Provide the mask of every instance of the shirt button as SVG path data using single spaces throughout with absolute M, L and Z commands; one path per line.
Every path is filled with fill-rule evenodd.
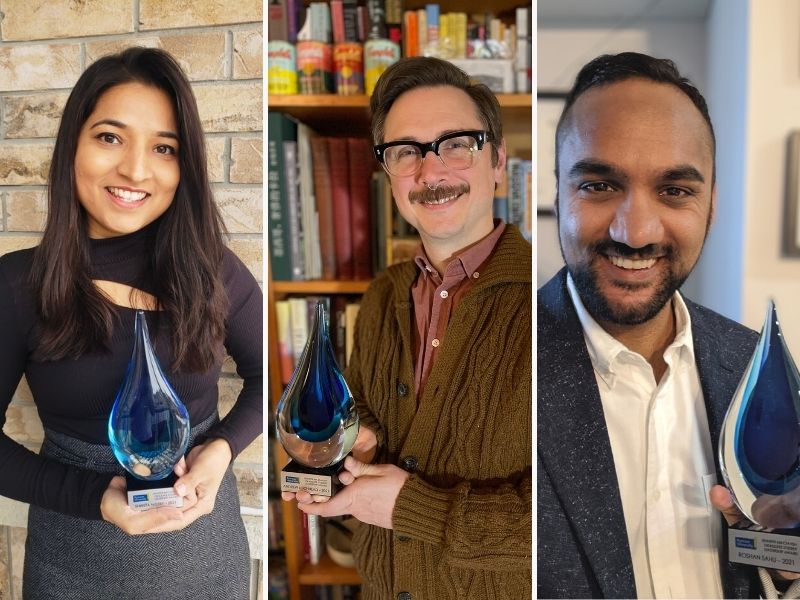
M 479 278 L 479 272 L 475 271 L 477 272 L 473 272 L 472 277 L 476 279 Z
M 440 343 L 439 339 L 434 338 L 431 343 L 434 348 L 439 347 Z
M 411 593 L 407 592 L 400 592 L 397 596 L 397 600 L 413 600 L 412 597 Z
M 444 299 L 448 297 L 448 291 L 444 290 L 440 292 L 440 297 Z
M 401 461 L 401 467 L 408 472 L 411 473 L 415 471 L 418 465 L 417 457 L 412 456 L 406 456 Z
M 403 382 L 397 384 L 397 390 L 398 396 L 402 397 L 406 396 L 407 392 L 408 392 L 408 388 Z

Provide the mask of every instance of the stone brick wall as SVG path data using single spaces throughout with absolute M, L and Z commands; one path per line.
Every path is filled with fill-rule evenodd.
M 61 113 L 69 92 L 83 70 L 100 56 L 133 45 L 163 48 L 175 56 L 189 76 L 196 94 L 206 135 L 212 187 L 230 233 L 229 245 L 262 282 L 262 0 L 0 0 L 0 254 L 36 245 L 46 216 L 45 194 L 48 165 Z M 26 506 L 0 497 L 0 600 L 20 600 Z M 42 440 L 42 428 L 28 387 L 23 380 L 7 411 L 4 431 L 29 448 L 38 450 Z M 243 507 L 262 508 L 262 443 L 260 438 L 237 459 L 235 466 Z M 241 386 L 231 361 L 227 361 L 220 387 L 221 414 L 229 410 Z M 261 559 L 261 517 L 245 516 L 255 559 Z M 256 574 L 260 569 L 260 561 L 255 563 Z

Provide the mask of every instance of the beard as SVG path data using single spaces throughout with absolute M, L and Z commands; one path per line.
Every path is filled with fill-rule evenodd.
M 609 322 L 618 325 L 639 325 L 652 319 L 660 312 L 686 280 L 693 267 L 680 270 L 681 259 L 678 252 L 674 246 L 657 245 L 653 244 L 635 249 L 623 244 L 609 240 L 592 244 L 586 251 L 587 260 L 574 264 L 567 263 L 567 267 L 580 297 L 585 307 L 596 320 Z M 603 294 L 594 265 L 599 260 L 606 260 L 605 255 L 610 250 L 622 257 L 645 259 L 657 257 L 667 265 L 666 273 L 648 298 L 634 305 L 615 305 Z M 633 292 L 644 287 L 637 284 L 627 284 L 616 282 L 616 286 Z

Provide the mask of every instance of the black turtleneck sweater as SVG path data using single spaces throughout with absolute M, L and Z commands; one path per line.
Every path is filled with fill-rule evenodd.
M 75 359 L 39 362 L 31 357 L 38 344 L 38 322 L 35 297 L 28 283 L 34 249 L 28 249 L 0 256 L 0 430 L 5 423 L 5 413 L 22 375 L 26 376 L 44 427 L 93 443 L 108 445 L 107 422 L 118 389 L 124 377 L 133 346 L 135 310 L 118 306 L 109 351 L 87 353 Z M 229 304 L 226 326 L 225 349 L 234 360 L 244 385 L 233 410 L 205 436 L 223 438 L 230 444 L 234 457 L 260 434 L 262 429 L 262 293 L 253 276 L 234 254 L 226 249 L 221 275 Z M 74 516 L 98 519 L 100 502 L 111 476 L 69 467 L 31 452 L 0 431 L 0 491 L 1 495 Z M 150 291 L 153 279 L 148 267 L 154 228 L 149 227 L 129 235 L 91 242 L 92 279 L 117 282 Z M 162 367 L 175 390 L 187 408 L 191 423 L 199 423 L 213 413 L 218 403 L 218 381 L 221 363 L 204 373 L 175 372 L 171 368 L 173 360 L 167 319 L 148 311 L 147 318 L 153 342 Z

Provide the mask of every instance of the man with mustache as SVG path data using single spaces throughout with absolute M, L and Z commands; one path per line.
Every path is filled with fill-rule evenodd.
M 634 53 L 601 56 L 583 67 L 567 97 L 556 135 L 557 214 L 560 244 L 566 267 L 538 291 L 538 590 L 541 597 L 659 597 L 688 598 L 759 597 L 757 569 L 728 564 L 719 509 L 730 524 L 741 518 L 722 482 L 715 453 L 725 412 L 755 346 L 756 333 L 684 298 L 678 291 L 698 260 L 716 208 L 715 137 L 705 101 L 697 89 L 679 73 L 672 62 Z
M 399 211 L 418 231 L 422 242 L 414 260 L 390 267 L 372 283 L 361 303 L 354 350 L 345 376 L 358 406 L 361 428 L 358 441 L 339 478 L 346 487 L 325 503 L 300 491 L 296 497 L 302 511 L 325 516 L 351 514 L 363 522 L 354 540 L 355 561 L 363 580 L 362 599 L 522 599 L 531 597 L 531 331 L 531 247 L 515 227 L 492 219 L 494 187 L 504 176 L 506 156 L 497 100 L 486 86 L 474 83 L 454 65 L 440 59 L 419 57 L 400 60 L 383 74 L 371 99 L 372 127 L 375 155 L 388 174 Z

